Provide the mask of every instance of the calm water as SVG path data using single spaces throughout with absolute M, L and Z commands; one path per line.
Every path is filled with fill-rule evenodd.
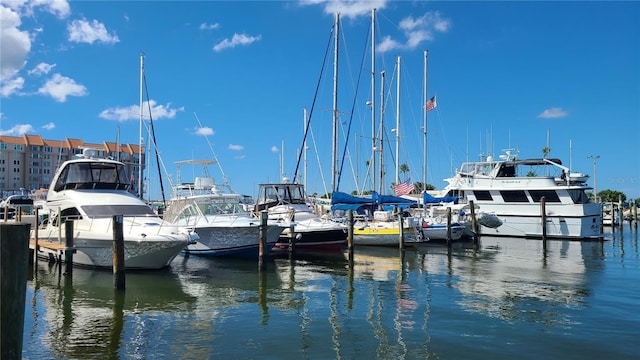
M 640 255 L 637 232 L 626 227 L 621 236 L 617 231 L 612 240 L 601 242 L 548 241 L 544 252 L 543 241 L 533 240 L 483 237 L 477 247 L 472 244 L 456 244 L 449 255 L 445 245 L 432 245 L 400 253 L 397 249 L 356 248 L 354 268 L 350 269 L 342 254 L 271 258 L 264 273 L 258 272 L 257 261 L 223 260 L 178 257 L 167 271 L 147 273 L 126 273 L 127 289 L 122 296 L 114 292 L 111 272 L 74 269 L 72 279 L 60 274 L 57 267 L 40 262 L 27 284 L 23 355 L 27 359 L 396 359 L 529 359 L 552 358 L 573 359 L 596 358 L 623 359 L 640 358 Z

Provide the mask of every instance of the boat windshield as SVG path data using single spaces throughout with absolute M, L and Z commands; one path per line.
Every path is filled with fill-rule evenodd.
M 108 189 L 127 190 L 130 184 L 123 164 L 112 162 L 78 162 L 68 164 L 61 172 L 55 184 L 54 190 L 57 191 L 68 189 Z
M 122 215 L 126 217 L 139 216 L 157 216 L 149 206 L 143 205 L 83 205 L 82 210 L 90 217 L 110 217 L 114 215 Z

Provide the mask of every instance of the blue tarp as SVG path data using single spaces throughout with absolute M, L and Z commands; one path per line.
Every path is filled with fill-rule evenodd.
M 331 201 L 332 205 L 332 211 L 339 210 L 354 210 L 359 213 L 362 213 L 365 209 L 369 209 L 371 212 L 379 206 L 386 210 L 387 209 L 391 209 L 395 206 L 405 209 L 414 205 L 417 205 L 417 201 L 389 195 L 380 195 L 376 192 L 372 193 L 371 197 L 365 197 L 355 196 L 341 192 L 333 192 Z
M 425 191 L 423 193 L 423 203 L 426 204 L 434 203 L 447 202 L 454 202 L 458 201 L 458 197 L 456 196 L 439 197 L 435 197 L 429 194 Z

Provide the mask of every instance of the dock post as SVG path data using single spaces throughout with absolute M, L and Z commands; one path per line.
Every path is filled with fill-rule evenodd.
M 633 202 L 633 223 L 636 229 L 638 228 L 638 205 L 635 199 Z
M 0 328 L 2 332 L 0 343 L 0 359 L 21 359 L 22 355 L 26 293 L 26 289 L 29 267 L 29 236 L 30 224 L 22 223 L 0 223 L 0 273 L 2 277 L 0 283 Z
M 295 231 L 295 210 L 291 209 L 290 221 L 289 234 L 290 235 L 289 240 L 289 247 L 288 249 L 290 253 L 294 251 L 295 245 L 296 236 Z
M 353 264 L 354 256 L 353 238 L 354 236 L 354 223 L 353 210 L 349 209 L 348 211 L 347 209 L 347 219 L 348 231 L 347 235 L 348 251 L 348 259 L 350 264 Z
M 402 249 L 401 250 L 405 248 L 404 239 L 404 233 L 403 214 L 402 209 L 395 205 L 395 209 L 398 217 L 399 235 L 399 249 Z
M 8 222 L 8 206 L 5 206 L 4 209 L 4 222 Z
M 36 268 L 37 264 L 37 257 L 39 246 L 38 248 L 39 236 L 39 210 L 36 206 L 35 211 L 35 221 L 34 238 L 34 242 L 33 261 L 34 269 Z
M 469 202 L 471 214 L 472 224 L 473 240 L 474 244 L 477 243 L 478 239 L 478 225 L 475 210 L 474 200 L 470 200 Z
M 112 218 L 113 244 L 112 248 L 113 252 L 113 263 L 112 261 L 113 272 L 114 288 L 117 290 L 125 290 L 126 281 L 125 276 L 124 242 L 123 227 L 123 215 L 114 215 Z
M 73 262 L 74 243 L 73 234 L 74 228 L 74 224 L 73 220 L 65 220 L 65 248 L 64 252 L 65 266 L 65 275 L 72 276 Z
M 265 263 L 264 258 L 266 251 L 266 244 L 268 212 L 263 209 L 260 213 L 260 220 L 259 243 L 259 247 L 258 266 L 259 270 L 266 270 L 266 261 Z
M 620 193 L 618 201 L 618 224 L 620 232 L 622 233 L 624 223 L 623 208 L 622 196 Z M 615 211 L 614 213 L 614 218 L 615 216 Z
M 450 207 L 447 207 L 446 212 L 446 236 L 447 246 L 450 248 L 452 245 L 451 223 L 452 221 L 452 212 Z
M 546 200 L 544 196 L 540 198 L 541 215 L 542 235 L 542 240 L 546 240 L 547 236 L 547 226 L 546 205 Z

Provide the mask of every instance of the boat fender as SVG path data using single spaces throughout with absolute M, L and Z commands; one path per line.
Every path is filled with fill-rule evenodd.
M 440 216 L 437 216 L 435 219 L 436 223 L 438 224 L 442 224 L 443 220 L 444 219 Z
M 429 226 L 428 222 L 424 221 L 422 223 L 422 228 L 427 228 Z

